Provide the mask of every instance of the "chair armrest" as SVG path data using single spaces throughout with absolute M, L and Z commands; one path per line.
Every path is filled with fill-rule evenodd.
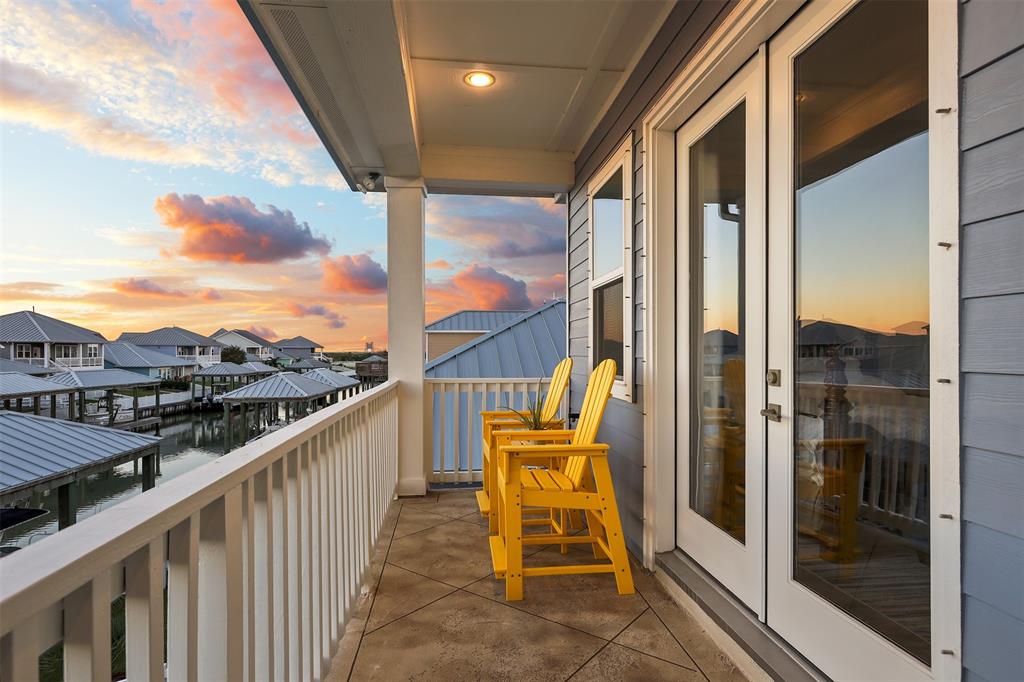
M 501 447 L 500 452 L 507 460 L 510 465 L 515 463 L 526 464 L 541 462 L 547 462 L 554 458 L 578 456 L 593 457 L 606 457 L 609 448 L 608 444 L 576 445 L 546 444 L 544 445 L 508 445 Z
M 516 412 L 512 410 L 493 410 L 489 411 L 482 411 L 479 413 L 484 420 L 489 420 L 497 418 L 512 418 L 516 417 Z
M 556 441 L 563 441 L 571 439 L 576 431 L 570 430 L 501 430 L 492 434 L 498 446 L 507 445 L 514 440 L 519 441 L 549 442 Z

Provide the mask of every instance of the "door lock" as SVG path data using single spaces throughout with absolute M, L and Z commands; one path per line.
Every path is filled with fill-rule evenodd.
M 769 403 L 765 409 L 760 410 L 760 415 L 771 421 L 777 422 L 781 422 L 781 406 L 777 404 Z
M 781 370 L 775 369 L 769 369 L 766 373 L 766 381 L 768 385 L 774 387 L 781 386 Z

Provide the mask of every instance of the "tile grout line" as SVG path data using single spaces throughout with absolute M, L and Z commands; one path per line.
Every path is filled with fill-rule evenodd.
M 639 588 L 637 588 L 637 592 L 648 606 L 654 614 L 676 642 L 680 646 L 697 668 L 697 670 L 704 678 L 710 682 L 710 678 L 696 659 L 683 644 L 664 620 L 653 607 Z M 683 607 L 676 605 L 680 608 Z
M 568 681 L 577 674 L 598 655 L 613 643 L 614 638 L 619 636 L 648 610 L 651 608 L 648 604 L 648 607 L 642 611 L 621 629 L 610 639 L 606 640 L 604 644 L 591 656 L 585 661 L 565 679 Z

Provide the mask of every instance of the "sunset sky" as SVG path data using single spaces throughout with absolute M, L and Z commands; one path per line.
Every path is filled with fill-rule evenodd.
M 363 195 L 349 191 L 235 1 L 111 0 L 92 4 L 45 0 L 0 3 L 0 279 L 0 313 L 32 308 L 116 338 L 122 331 L 142 331 L 173 324 L 207 334 L 219 327 L 249 328 L 271 338 L 303 334 L 334 350 L 361 349 L 364 338 L 386 347 L 385 194 Z M 545 199 L 432 196 L 427 199 L 428 321 L 462 308 L 527 308 L 564 293 L 564 207 Z

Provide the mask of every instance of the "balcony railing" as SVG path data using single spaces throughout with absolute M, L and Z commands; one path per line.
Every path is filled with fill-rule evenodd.
M 426 379 L 428 400 L 427 409 L 432 411 L 432 443 L 424 450 L 428 459 L 425 465 L 429 481 L 448 483 L 482 481 L 481 464 L 481 451 L 482 435 L 479 414 L 482 410 L 494 410 L 508 407 L 522 411 L 538 400 L 538 386 L 541 400 L 551 379 Z
M 392 380 L 301 420 L 3 559 L 0 587 L 0 680 L 37 680 L 40 654 L 62 642 L 65 679 L 111 679 L 111 601 L 124 594 L 127 679 L 322 679 L 350 617 L 397 483 L 397 382 Z M 166 672 L 164 666 L 166 609 Z
M 101 367 L 103 364 L 103 359 L 99 357 L 66 357 L 60 358 L 54 357 L 49 359 L 53 366 L 60 368 L 95 367 Z

